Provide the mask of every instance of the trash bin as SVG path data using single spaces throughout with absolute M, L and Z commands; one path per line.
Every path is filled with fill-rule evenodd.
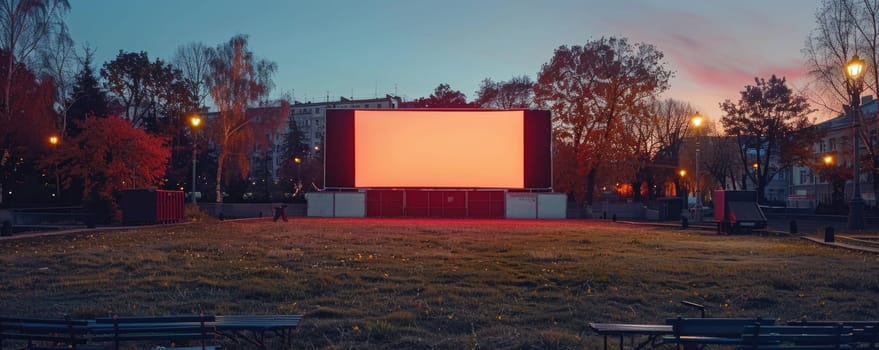
M 831 243 L 835 241 L 835 231 L 833 227 L 829 226 L 825 228 L 825 236 L 824 241 L 828 243 Z

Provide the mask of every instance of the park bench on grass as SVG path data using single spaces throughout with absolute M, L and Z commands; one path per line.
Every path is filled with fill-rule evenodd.
M 672 333 L 671 326 L 667 325 L 653 324 L 634 324 L 612 323 L 596 323 L 590 322 L 588 327 L 604 338 L 604 350 L 609 349 L 609 337 L 619 337 L 619 349 L 623 350 L 625 337 L 630 337 L 633 349 L 638 350 L 650 347 L 655 347 L 661 343 L 659 341 L 661 337 Z M 635 338 L 647 338 L 635 344 Z
M 804 319 L 799 321 L 794 321 L 788 322 L 788 325 L 797 326 L 836 326 L 838 325 L 852 328 L 852 341 L 863 345 L 870 349 L 875 349 L 879 348 L 879 321 L 809 321 Z
M 87 342 L 88 328 L 88 321 L 82 320 L 75 320 L 68 318 L 20 318 L 0 317 L 0 348 L 3 348 L 3 342 L 7 340 L 23 342 L 23 348 L 28 350 L 49 349 L 82 349 Z
M 151 342 L 163 347 L 173 347 L 177 349 L 206 350 L 212 350 L 220 348 L 214 345 L 208 345 L 208 342 L 215 338 L 213 328 L 206 323 L 215 321 L 215 317 L 211 315 L 186 315 L 182 316 L 124 317 L 96 318 L 89 330 L 92 336 L 90 340 L 94 342 L 113 342 L 113 349 L 119 350 L 121 344 L 129 342 Z M 196 342 L 198 346 L 182 347 L 177 346 L 191 342 Z
M 281 338 L 281 348 L 288 349 L 292 347 L 292 335 L 303 315 L 227 315 L 225 316 L 216 316 L 214 321 L 209 323 L 215 333 L 229 339 L 237 344 L 247 343 L 252 346 L 258 349 L 265 349 L 269 347 L 266 341 L 268 335 L 273 334 Z
M 728 345 L 733 346 L 741 344 L 745 327 L 757 324 L 764 325 L 775 325 L 774 319 L 751 318 L 687 318 L 679 317 L 665 320 L 667 324 L 672 326 L 672 335 L 663 338 L 662 342 L 676 344 L 678 349 L 699 349 L 706 345 Z
M 742 343 L 737 349 L 744 350 L 825 350 L 848 349 L 852 348 L 853 339 L 851 326 L 766 326 L 758 324 L 746 326 L 742 338 Z

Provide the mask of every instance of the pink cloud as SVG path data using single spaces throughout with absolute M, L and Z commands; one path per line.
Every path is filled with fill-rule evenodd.
M 611 27 L 622 30 L 635 41 L 641 41 L 653 44 L 666 55 L 669 67 L 677 72 L 678 77 L 695 85 L 702 85 L 706 88 L 739 88 L 753 83 L 755 77 L 767 78 L 773 74 L 786 77 L 790 80 L 798 80 L 806 76 L 807 72 L 799 53 L 799 47 L 783 46 L 779 41 L 789 44 L 792 34 L 788 28 L 769 16 L 755 11 L 737 10 L 727 15 L 737 20 L 718 21 L 717 13 L 713 16 L 697 13 L 654 8 L 629 18 L 606 23 Z

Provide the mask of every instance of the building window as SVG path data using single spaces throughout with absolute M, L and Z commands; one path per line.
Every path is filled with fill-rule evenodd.
M 364 107 L 364 108 L 368 108 L 371 106 L 369 104 L 365 104 Z
M 835 150 L 835 139 L 831 138 L 830 140 L 829 138 L 829 150 L 831 151 Z
M 382 104 L 380 102 L 378 105 L 377 103 L 377 108 L 380 108 L 378 109 L 382 108 Z
M 806 182 L 806 171 L 804 170 L 800 170 L 800 179 L 799 184 L 805 184 Z
M 821 153 L 825 152 L 825 142 L 822 140 L 819 144 L 819 152 Z

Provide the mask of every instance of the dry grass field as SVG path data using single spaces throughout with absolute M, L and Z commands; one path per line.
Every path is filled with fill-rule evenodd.
M 0 314 L 53 317 L 67 314 L 85 318 L 108 315 L 227 314 L 262 314 L 295 313 L 306 315 L 295 337 L 296 348 L 315 349 L 507 349 L 601 348 L 601 339 L 588 331 L 587 322 L 661 322 L 670 317 L 699 313 L 680 304 L 683 299 L 707 305 L 712 316 L 763 316 L 785 321 L 803 318 L 879 320 L 879 255 L 830 248 L 793 237 L 761 236 L 717 236 L 703 232 L 589 221 L 388 220 L 295 218 L 287 222 L 256 221 L 216 222 L 93 233 L 81 233 L 0 241 Z

